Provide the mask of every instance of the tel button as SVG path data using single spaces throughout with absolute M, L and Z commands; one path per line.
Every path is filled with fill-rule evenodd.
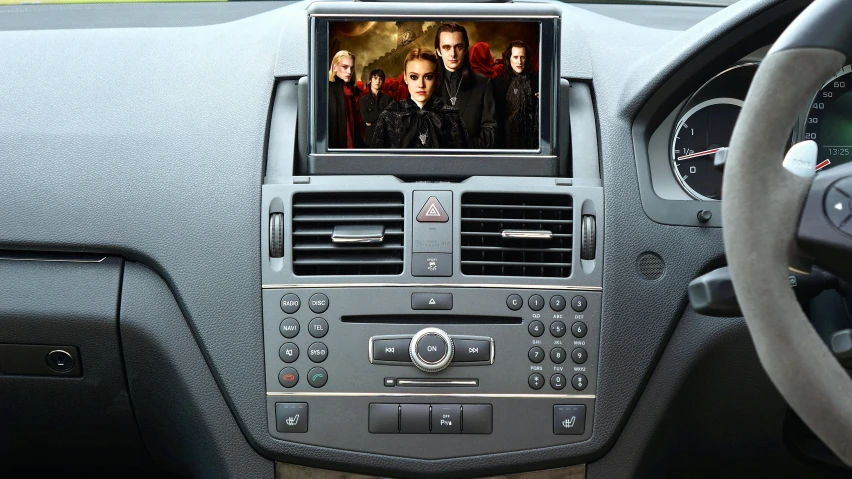
M 324 337 L 327 333 L 329 328 L 327 321 L 322 318 L 315 318 L 310 321 L 309 326 L 309 331 L 310 335 L 316 338 L 320 338 Z
M 381 339 L 373 341 L 373 359 L 379 361 L 388 361 L 411 362 L 409 351 L 410 339 L 406 338 L 404 339 Z
M 491 357 L 491 346 L 490 341 L 484 340 L 462 339 L 457 339 L 453 338 L 454 351 L 453 362 L 473 362 L 490 361 Z
M 298 383 L 299 377 L 297 370 L 291 367 L 286 367 L 280 371 L 278 377 L 281 385 L 286 388 L 292 388 Z

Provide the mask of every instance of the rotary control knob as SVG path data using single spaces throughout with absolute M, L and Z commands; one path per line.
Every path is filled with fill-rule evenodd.
M 452 360 L 454 350 L 452 341 L 448 334 L 442 330 L 437 328 L 425 328 L 414 335 L 410 343 L 409 352 L 411 359 L 415 366 L 424 371 L 429 372 L 438 372 L 446 368 Z

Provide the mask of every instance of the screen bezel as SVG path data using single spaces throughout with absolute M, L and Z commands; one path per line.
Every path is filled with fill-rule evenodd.
M 528 176 L 558 176 L 560 159 L 557 131 L 556 105 L 558 101 L 559 79 L 559 15 L 461 14 L 437 15 L 433 13 L 401 15 L 377 14 L 333 14 L 311 13 L 310 95 L 309 112 L 327 112 L 328 89 L 329 23 L 360 19 L 375 21 L 392 21 L 422 19 L 426 21 L 503 22 L 534 22 L 539 25 L 540 145 L 539 150 L 499 150 L 495 149 L 435 150 L 385 149 L 329 150 L 326 142 L 328 126 L 327 121 L 319 121 L 318 115 L 310 115 L 308 125 L 309 153 L 307 174 L 387 174 L 422 178 L 443 177 L 464 177 L 482 175 Z

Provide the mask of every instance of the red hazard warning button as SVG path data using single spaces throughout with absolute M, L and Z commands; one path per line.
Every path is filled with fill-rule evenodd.
M 449 217 L 439 201 L 435 196 L 431 196 L 427 201 L 417 216 L 417 222 L 448 222 Z

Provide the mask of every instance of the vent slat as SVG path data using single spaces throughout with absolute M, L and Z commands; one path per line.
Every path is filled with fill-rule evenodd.
M 467 193 L 462 196 L 461 239 L 461 270 L 464 275 L 543 277 L 564 278 L 571 276 L 573 256 L 573 208 L 571 195 L 543 194 L 509 194 Z M 537 231 L 545 230 L 553 233 L 550 239 L 515 238 L 503 238 L 501 232 L 506 229 Z
M 293 197 L 291 237 L 293 273 L 298 276 L 375 275 L 398 275 L 402 273 L 404 258 L 404 196 L 400 193 L 371 193 L 351 192 L 347 193 L 299 193 Z M 352 243 L 333 243 L 332 238 L 335 227 L 344 226 L 349 227 L 357 225 L 384 228 L 384 241 L 380 244 Z

